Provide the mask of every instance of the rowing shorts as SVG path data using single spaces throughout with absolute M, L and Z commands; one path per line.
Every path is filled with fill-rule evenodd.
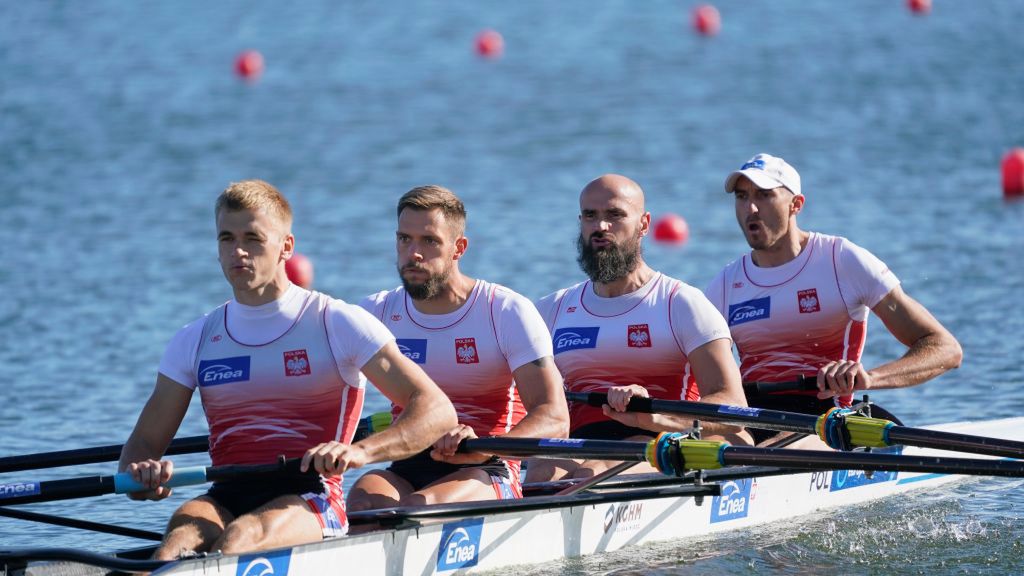
M 622 440 L 636 436 L 644 436 L 653 438 L 657 433 L 639 428 L 631 427 L 614 420 L 602 420 L 604 421 L 595 422 L 581 426 L 570 433 L 570 438 L 597 440 Z
M 409 482 L 414 490 L 418 491 L 446 476 L 464 468 L 481 468 L 488 474 L 496 499 L 517 499 L 522 497 L 522 489 L 520 475 L 520 462 L 513 460 L 504 460 L 495 456 L 481 464 L 459 465 L 436 461 L 430 457 L 430 448 L 407 459 L 394 461 L 387 469 Z
M 835 406 L 833 398 L 819 399 L 812 395 L 792 394 L 764 394 L 762 395 L 747 395 L 747 400 L 750 407 L 815 415 L 823 414 Z M 898 425 L 902 425 L 901 421 L 894 415 L 884 408 L 876 404 L 871 404 L 871 417 L 890 420 Z M 756 445 L 777 435 L 778 431 L 753 428 L 748 427 L 747 430 L 753 437 Z
M 340 477 L 324 477 L 306 474 L 299 475 L 284 475 L 277 477 L 214 483 L 205 494 L 230 512 L 235 518 L 252 511 L 280 496 L 289 495 L 299 496 L 310 507 L 321 526 L 322 533 L 324 538 L 346 535 L 348 531 L 348 523 Z

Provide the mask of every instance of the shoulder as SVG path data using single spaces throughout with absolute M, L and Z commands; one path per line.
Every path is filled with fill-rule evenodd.
M 397 288 L 392 290 L 384 290 L 367 296 L 360 300 L 358 305 L 375 316 L 379 316 L 381 311 L 386 304 L 390 296 L 399 292 L 401 288 Z
M 329 298 L 326 310 L 327 323 L 336 325 L 340 324 L 354 326 L 380 323 L 375 316 L 361 305 L 357 305 L 349 303 L 337 298 L 327 297 Z

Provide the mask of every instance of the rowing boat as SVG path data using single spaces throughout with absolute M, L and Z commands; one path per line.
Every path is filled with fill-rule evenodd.
M 688 474 L 681 478 L 641 475 L 623 476 L 570 495 L 535 495 L 516 501 L 482 502 L 386 509 L 351 514 L 353 525 L 372 521 L 388 527 L 368 533 L 299 546 L 239 555 L 212 555 L 177 561 L 159 568 L 158 574 L 274 576 L 335 573 L 343 566 L 363 574 L 445 574 L 475 572 L 543 562 L 604 552 L 656 541 L 690 538 L 790 519 L 822 510 L 861 504 L 912 490 L 940 486 L 966 477 L 931 473 L 791 470 L 778 468 L 739 466 Z M 42 555 L 21 550 L 20 555 L 0 552 L 0 565 L 11 574 L 104 574 L 108 568 L 150 570 L 155 565 L 71 550 L 51 551 L 46 558 L 63 560 L 55 562 L 28 561 Z M 1024 441 L 1024 417 L 991 421 L 951 423 L 926 428 L 937 430 Z M 951 453 L 909 446 L 880 449 L 910 455 L 944 457 Z M 556 486 L 534 486 L 532 492 L 539 493 Z M 87 568 L 99 564 L 106 568 Z

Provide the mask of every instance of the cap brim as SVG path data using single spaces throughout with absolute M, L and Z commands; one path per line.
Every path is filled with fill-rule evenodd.
M 732 172 L 727 178 L 725 182 L 725 192 L 730 193 L 734 191 L 736 182 L 740 176 L 744 176 L 751 180 L 755 185 L 762 189 L 773 189 L 779 187 L 785 187 L 785 185 L 768 175 L 763 170 L 750 169 Z

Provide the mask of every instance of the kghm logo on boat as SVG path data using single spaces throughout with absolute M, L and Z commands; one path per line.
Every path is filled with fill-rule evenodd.
M 732 326 L 758 320 L 768 319 L 770 316 L 770 297 L 764 297 L 750 300 L 736 304 L 730 304 L 728 312 L 728 325 Z
M 249 380 L 250 370 L 250 356 L 245 356 L 201 361 L 198 370 L 198 380 L 200 386 L 211 386 Z
M 236 571 L 236 576 L 284 576 L 288 574 L 290 563 L 291 549 L 285 549 L 273 552 L 246 554 L 239 556 Z
M 438 552 L 436 568 L 438 572 L 452 570 L 474 566 L 478 563 L 483 522 L 483 518 L 472 518 L 443 525 Z
M 397 338 L 396 342 L 401 353 L 418 364 L 425 364 L 427 357 L 427 339 L 417 339 Z
M 599 327 L 569 327 L 557 329 L 553 335 L 553 339 L 554 355 L 571 350 L 594 348 L 596 347 Z
M 752 496 L 752 490 L 755 481 L 749 478 L 735 481 L 729 481 L 722 484 L 720 496 L 716 496 L 712 499 L 711 512 L 711 523 L 727 521 L 747 517 Z
M 40 484 L 36 482 L 15 482 L 17 483 L 0 484 L 0 499 L 36 495 L 40 493 Z
M 643 508 L 643 503 L 639 502 L 629 502 L 610 506 L 606 512 L 604 522 L 604 532 L 607 533 L 612 530 L 616 533 L 626 531 L 635 531 L 639 529 Z

